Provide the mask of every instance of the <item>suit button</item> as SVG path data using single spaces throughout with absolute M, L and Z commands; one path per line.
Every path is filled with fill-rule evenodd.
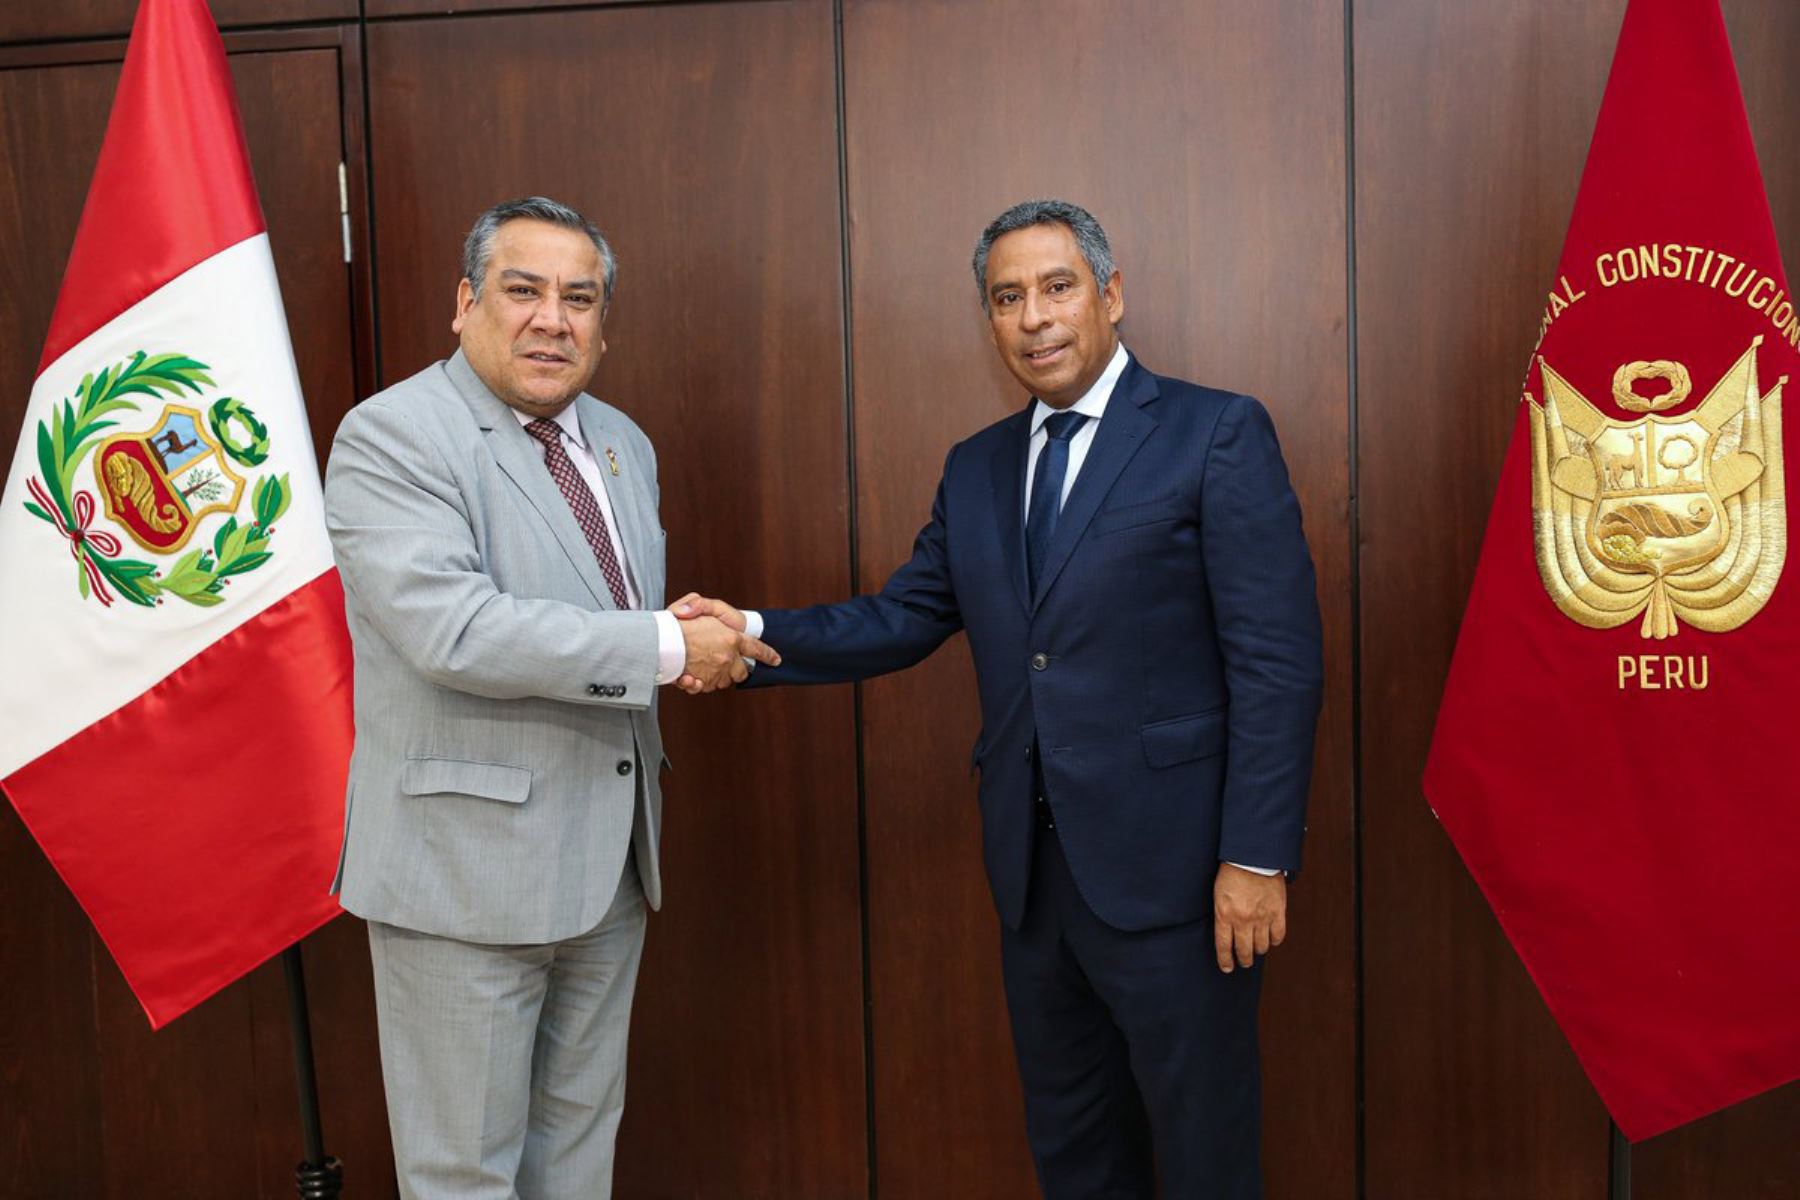
M 1033 750 L 1032 746 L 1028 744 L 1025 748 L 1025 758 L 1028 762 L 1032 760 L 1033 756 Z
M 634 765 L 628 760 L 619 760 L 616 766 L 617 773 L 621 776 L 630 776 Z
M 587 693 L 592 696 L 599 696 L 605 694 L 601 686 L 591 682 L 585 689 Z
M 1047 669 L 1049 662 L 1049 656 L 1043 652 L 1037 652 L 1031 658 L 1030 662 L 1033 669 L 1041 671 Z

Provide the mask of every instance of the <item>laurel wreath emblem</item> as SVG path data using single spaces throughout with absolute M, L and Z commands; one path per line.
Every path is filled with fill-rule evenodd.
M 96 510 L 93 494 L 75 488 L 76 468 L 95 447 L 97 434 L 118 424 L 112 414 L 139 411 L 132 395 L 177 398 L 215 385 L 207 365 L 179 353 L 152 355 L 140 350 L 129 359 L 83 378 L 74 396 L 54 408 L 49 422 L 38 422 L 36 450 L 41 475 L 28 479 L 26 511 L 51 525 L 65 539 L 76 563 L 79 594 L 110 607 L 116 594 L 143 608 L 161 605 L 168 594 L 200 608 L 218 605 L 230 577 L 258 569 L 273 556 L 268 548 L 276 523 L 292 499 L 287 475 L 265 475 L 255 483 L 252 495 L 253 520 L 245 526 L 233 514 L 216 530 L 210 546 L 190 550 L 164 572 L 152 563 L 123 556 L 123 545 L 110 532 L 91 528 Z M 236 422 L 249 436 L 248 444 L 221 438 L 233 459 L 263 462 L 268 452 L 267 430 L 239 401 L 225 400 L 213 405 L 213 428 Z

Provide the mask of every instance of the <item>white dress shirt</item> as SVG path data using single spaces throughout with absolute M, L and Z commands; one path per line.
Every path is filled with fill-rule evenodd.
M 1105 369 L 1088 391 L 1067 409 L 1059 410 L 1038 399 L 1033 405 L 1024 496 L 1026 500 L 1020 518 L 1022 525 L 1028 518 L 1029 499 L 1038 459 L 1049 438 L 1044 426 L 1049 416 L 1059 411 L 1079 412 L 1089 418 L 1070 438 L 1068 456 L 1059 504 L 1065 502 L 1088 453 L 1111 396 L 1129 363 L 1129 354 L 1121 341 Z M 763 624 L 760 612 L 746 612 L 747 632 L 760 639 Z M 1235 863 L 1231 864 L 1260 875 L 1271 876 L 1283 874 L 1280 870 Z
M 641 593 L 633 576 L 597 459 L 582 434 L 575 406 L 571 403 L 552 419 L 559 429 L 561 444 L 594 498 L 605 519 L 607 534 L 625 581 L 628 608 L 635 609 L 641 607 Z M 658 667 L 655 682 L 661 685 L 673 683 L 683 672 L 686 662 L 685 640 L 678 619 L 664 609 L 652 613 L 656 619 L 658 634 Z M 527 427 L 536 419 L 514 408 L 513 414 L 522 427 Z M 533 446 L 541 457 L 545 454 L 544 446 L 533 438 Z
M 1066 501 L 1090 448 L 1110 397 L 1129 362 L 1129 355 L 1121 341 L 1101 375 L 1086 393 L 1065 411 L 1078 413 L 1089 417 L 1069 439 L 1069 450 L 1058 508 Z M 1021 523 L 1029 519 L 1029 502 L 1038 459 L 1049 437 L 1043 426 L 1050 416 L 1060 411 L 1038 399 L 1033 404 L 1025 486 L 1025 505 L 1022 510 Z

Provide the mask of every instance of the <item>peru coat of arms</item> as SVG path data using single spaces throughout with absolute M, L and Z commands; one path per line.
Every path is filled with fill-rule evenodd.
M 1640 616 L 1643 638 L 1675 637 L 1682 623 L 1713 633 L 1735 629 L 1760 612 L 1778 582 L 1785 560 L 1786 534 L 1781 414 L 1782 379 L 1765 394 L 1759 388 L 1756 365 L 1759 336 L 1699 405 L 1677 416 L 1664 415 L 1689 397 L 1692 383 L 1682 364 L 1666 361 L 1625 363 L 1614 376 L 1613 395 L 1621 409 L 1643 415 L 1629 422 L 1609 418 L 1540 358 L 1545 397 L 1541 406 L 1529 393 L 1535 551 L 1541 580 L 1561 612 L 1589 628 L 1614 628 Z M 1638 393 L 1633 385 L 1644 379 L 1664 379 L 1668 389 L 1652 398 Z
M 228 580 L 269 562 L 275 521 L 286 511 L 291 495 L 287 476 L 264 475 L 252 483 L 245 476 L 269 458 L 270 434 L 248 406 L 233 397 L 204 398 L 216 386 L 205 364 L 183 354 L 139 352 L 125 361 L 84 377 L 74 396 L 60 403 L 36 428 L 38 474 L 28 479 L 26 509 L 61 534 L 77 566 L 76 584 L 81 596 L 110 607 L 116 594 L 139 606 L 154 607 L 170 595 L 201 608 L 221 603 Z M 120 538 L 94 524 L 100 510 L 156 562 L 128 556 Z M 139 397 L 165 402 L 152 418 L 140 408 Z M 190 545 L 214 516 L 223 516 L 197 545 Z M 238 517 L 246 491 L 252 496 L 248 521 Z M 77 469 L 92 457 L 87 478 Z

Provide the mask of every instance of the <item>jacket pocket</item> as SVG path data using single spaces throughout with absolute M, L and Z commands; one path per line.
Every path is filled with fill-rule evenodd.
M 418 796 L 446 793 L 466 795 L 514 804 L 524 803 L 529 794 L 533 772 L 528 768 L 512 765 L 439 758 L 408 758 L 401 775 L 401 790 L 404 794 Z
M 1094 536 L 1182 518 L 1192 512 L 1192 504 L 1181 496 L 1168 496 L 1156 500 L 1103 510 L 1096 514 L 1090 527 Z
M 1146 759 L 1151 768 L 1161 768 L 1218 755 L 1225 750 L 1227 732 L 1226 727 L 1227 710 L 1222 708 L 1207 713 L 1161 721 L 1142 726 L 1140 730 Z

